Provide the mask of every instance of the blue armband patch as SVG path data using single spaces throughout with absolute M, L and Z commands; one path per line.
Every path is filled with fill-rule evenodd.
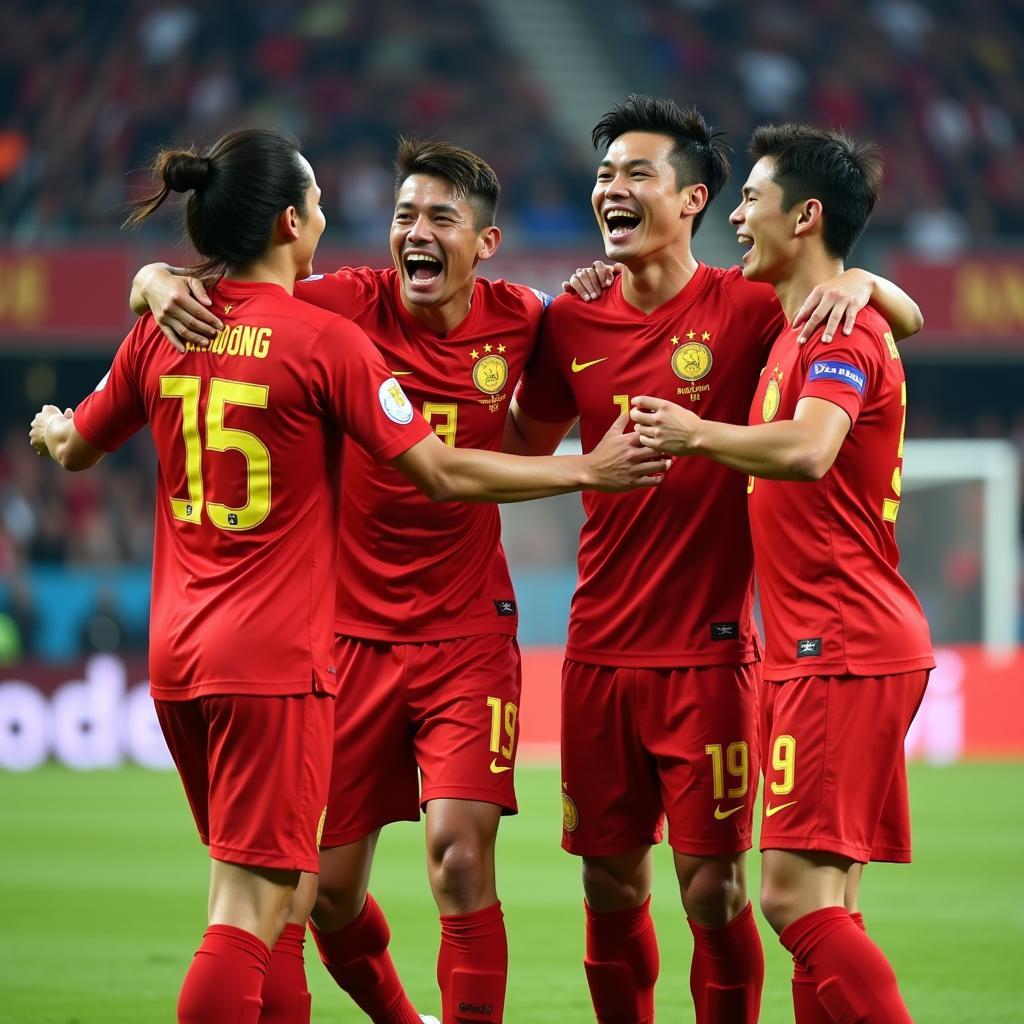
M 824 380 L 831 380 L 845 383 L 853 388 L 862 396 L 866 383 L 866 377 L 865 373 L 853 365 L 841 362 L 828 360 L 817 360 L 812 363 L 808 377 L 808 381 Z
M 543 309 L 546 309 L 553 301 L 553 296 L 550 295 L 540 290 L 531 287 L 530 289 L 535 295 L 541 303 Z

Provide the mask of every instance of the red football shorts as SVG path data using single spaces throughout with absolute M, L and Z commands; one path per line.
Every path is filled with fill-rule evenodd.
M 757 708 L 760 665 L 694 667 L 674 669 L 610 668 L 566 660 L 563 667 L 561 741 L 563 824 L 563 847 L 571 853 L 591 857 L 612 856 L 661 841 L 663 817 L 668 819 L 670 844 L 676 852 L 695 855 L 728 855 L 751 847 L 752 817 L 758 779 Z
M 923 697 L 929 672 L 920 671 L 880 677 L 809 677 L 781 682 L 763 682 L 761 706 L 764 772 L 765 780 L 760 849 L 817 850 L 840 854 L 859 862 L 878 861 L 910 862 L 911 856 L 910 821 L 904 749 L 904 739 Z
M 185 701 L 154 701 L 159 721 L 184 787 L 202 842 L 210 847 L 211 857 L 226 862 L 267 868 L 318 872 L 318 832 L 322 826 L 329 784 L 334 700 L 323 693 L 276 697 L 237 695 L 203 697 Z
M 418 820 L 420 808 L 433 799 L 450 798 L 498 804 L 507 813 L 516 813 L 514 777 L 521 681 L 521 660 L 516 638 L 505 635 L 482 635 L 427 643 L 392 643 L 336 636 L 335 655 L 339 686 L 334 727 L 334 753 L 328 809 L 322 844 L 325 848 L 353 843 L 393 820 Z

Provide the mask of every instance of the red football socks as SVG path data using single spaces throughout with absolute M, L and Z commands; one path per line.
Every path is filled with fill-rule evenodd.
M 586 920 L 586 957 L 584 963 L 589 989 L 599 1024 L 646 1024 L 654 1020 L 654 988 L 659 972 L 659 952 L 648 898 L 641 906 L 621 911 L 596 912 L 585 902 Z
M 269 968 L 262 989 L 262 1009 L 258 1024 L 310 1024 L 311 1002 L 305 975 L 303 950 L 305 938 L 305 927 L 297 924 L 287 924 L 272 949 Z
M 817 991 L 817 985 L 811 976 L 798 961 L 794 960 L 794 971 L 792 981 L 792 993 L 795 1024 L 834 1024 L 833 1019 L 819 1002 Z M 862 915 L 857 911 L 849 915 L 861 931 L 865 930 Z
M 255 935 L 235 927 L 226 925 L 210 925 L 206 931 L 185 978 L 178 1000 L 178 1024 L 258 1024 L 261 1008 L 261 991 L 270 960 L 270 949 Z
M 369 892 L 361 914 L 346 927 L 333 932 L 323 933 L 310 926 L 322 961 L 336 982 L 375 1024 L 420 1024 L 420 1018 L 405 993 L 388 951 L 390 931 L 384 914 Z
M 882 952 L 843 907 L 827 907 L 808 914 L 794 922 L 781 932 L 780 941 L 812 979 L 816 987 L 819 1002 L 834 1024 L 913 1024 L 911 1016 L 901 998 L 893 969 Z
M 501 904 L 497 903 L 469 914 L 440 916 L 441 942 L 437 964 L 437 977 L 442 1003 L 442 1024 L 462 1024 L 469 1021 L 478 1024 L 498 1024 L 502 1021 L 507 977 L 508 961 L 507 941 Z
M 749 901 L 741 912 L 721 928 L 707 928 L 687 919 L 695 941 L 690 978 L 690 985 L 695 1007 L 697 1024 L 756 1024 L 759 1016 L 765 969 L 764 952 Z

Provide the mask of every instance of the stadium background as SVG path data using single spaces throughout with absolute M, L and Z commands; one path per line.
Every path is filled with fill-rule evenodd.
M 736 176 L 745 173 L 744 143 L 755 123 L 796 119 L 840 127 L 883 144 L 888 175 L 880 206 L 852 261 L 895 278 L 924 308 L 926 330 L 903 346 L 909 385 L 908 437 L 917 442 L 972 440 L 971 448 L 912 446 L 899 532 L 907 573 L 925 604 L 940 651 L 938 671 L 911 740 L 920 868 L 879 878 L 874 911 L 921 1020 L 1024 1020 L 1024 988 L 1007 967 L 1024 956 L 1024 893 L 1019 875 L 1024 771 L 1024 657 L 1021 653 L 1019 464 L 1024 445 L 1024 78 L 1024 10 L 1018 2 L 901 0 L 738 3 L 733 0 L 634 0 L 630 5 L 561 0 L 383 0 L 373 3 L 155 0 L 128 4 L 7 0 L 0 12 L 0 843 L 0 898 L 12 917 L 0 936 L 0 1022 L 163 1020 L 201 911 L 205 865 L 173 776 L 147 770 L 167 764 L 144 688 L 153 462 L 145 437 L 83 476 L 62 475 L 28 450 L 27 423 L 41 402 L 73 404 L 95 385 L 131 321 L 126 299 L 133 270 L 152 258 L 180 259 L 176 221 L 167 215 L 131 237 L 118 231 L 124 204 L 159 144 L 208 141 L 237 123 L 284 125 L 300 137 L 323 189 L 328 226 L 316 265 L 387 264 L 393 142 L 401 131 L 451 139 L 484 155 L 502 178 L 502 253 L 483 270 L 553 291 L 571 269 L 602 254 L 588 204 L 594 163 L 588 132 L 597 115 L 631 89 L 696 104 L 732 141 Z M 527 662 L 523 725 L 524 813 L 508 825 L 501 855 L 512 946 L 510 1021 L 586 1021 L 574 863 L 557 852 L 557 775 L 550 766 L 557 729 L 557 669 L 574 569 L 580 503 L 573 497 L 505 510 L 505 542 L 516 580 Z M 430 1001 L 435 925 L 412 828 L 385 839 L 375 887 L 392 901 L 397 956 L 412 989 Z M 656 893 L 665 948 L 659 1003 L 670 1020 L 683 1013 L 687 953 L 670 883 Z M 694 249 L 708 263 L 735 263 L 736 246 L 725 219 L 738 189 L 735 177 L 707 217 Z M 316 1020 L 356 1019 L 313 971 Z M 782 985 L 767 994 L 765 1020 L 787 1020 Z M 956 463 L 997 474 L 997 486 L 955 476 Z M 86 970 L 62 970 L 87 946 Z

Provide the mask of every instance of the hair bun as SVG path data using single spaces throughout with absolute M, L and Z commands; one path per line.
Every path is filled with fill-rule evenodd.
M 191 152 L 180 152 L 169 155 L 163 168 L 163 180 L 169 190 L 177 192 L 186 192 L 192 190 L 201 190 L 207 182 L 211 164 L 210 159 Z

